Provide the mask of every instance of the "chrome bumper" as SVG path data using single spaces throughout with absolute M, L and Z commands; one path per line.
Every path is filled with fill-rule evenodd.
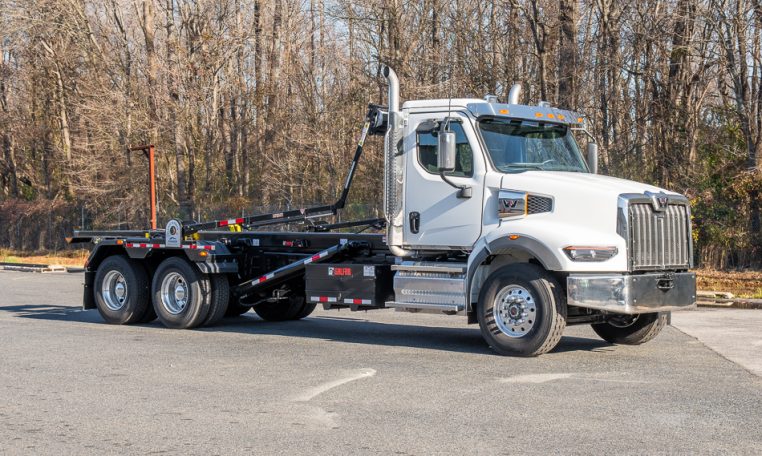
M 619 274 L 572 274 L 567 279 L 567 301 L 569 305 L 625 314 L 634 314 L 680 310 L 694 307 L 696 300 L 696 273 L 686 272 L 684 273 L 653 273 L 633 275 Z

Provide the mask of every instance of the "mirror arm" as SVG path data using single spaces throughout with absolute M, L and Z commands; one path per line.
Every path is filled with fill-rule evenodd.
M 459 190 L 457 194 L 457 198 L 466 199 L 472 197 L 472 187 L 464 185 L 459 185 L 453 182 L 447 178 L 444 171 L 440 171 L 440 176 L 443 181 L 449 185 Z

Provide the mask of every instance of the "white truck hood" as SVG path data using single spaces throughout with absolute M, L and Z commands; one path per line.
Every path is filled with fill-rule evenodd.
M 675 193 L 650 185 L 614 177 L 585 173 L 550 171 L 534 171 L 530 170 L 522 173 L 508 174 L 503 175 L 501 188 L 505 189 L 531 191 L 552 196 L 563 195 L 576 197 L 589 194 L 593 194 L 603 198 L 612 197 L 615 201 L 618 195 L 624 193 L 663 192 L 671 194 Z
M 675 193 L 654 186 L 612 177 L 583 173 L 542 171 L 528 171 L 520 173 L 502 175 L 501 189 L 520 191 L 553 198 L 553 208 L 551 213 L 535 214 L 523 218 L 499 220 L 499 228 L 485 235 L 487 243 L 510 232 L 538 239 L 550 249 L 569 270 L 623 271 L 627 268 L 625 240 L 617 234 L 617 219 L 618 195 L 626 193 L 663 192 L 674 195 Z M 563 248 L 570 245 L 585 246 L 616 246 L 620 253 L 611 260 L 600 263 L 569 263 L 563 252 Z

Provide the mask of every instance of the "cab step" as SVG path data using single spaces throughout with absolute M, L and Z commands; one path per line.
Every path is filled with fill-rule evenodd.
M 386 307 L 391 307 L 401 311 L 453 314 L 464 314 L 466 309 L 465 288 L 467 264 L 462 263 L 404 262 L 397 265 L 393 265 L 395 300 L 386 302 Z

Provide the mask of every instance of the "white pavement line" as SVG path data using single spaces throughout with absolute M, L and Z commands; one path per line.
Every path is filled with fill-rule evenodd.
M 574 375 L 570 373 L 550 373 L 546 374 L 533 374 L 519 375 L 506 378 L 500 378 L 499 383 L 531 383 L 536 384 L 571 378 Z
M 374 376 L 377 372 L 373 369 L 368 368 L 364 369 L 361 369 L 350 375 L 341 379 L 325 383 L 313 388 L 309 389 L 303 393 L 294 397 L 291 401 L 296 402 L 306 402 L 325 392 L 337 387 L 353 381 Z
M 547 374 L 534 374 L 520 375 L 504 378 L 499 378 L 498 382 L 502 383 L 517 384 L 525 383 L 526 384 L 537 384 L 560 380 L 565 380 L 569 379 L 574 380 L 605 382 L 618 383 L 641 384 L 646 384 L 651 382 L 640 380 L 629 380 L 615 379 L 596 377 L 595 374 L 591 375 L 581 375 L 569 373 L 551 373 Z

